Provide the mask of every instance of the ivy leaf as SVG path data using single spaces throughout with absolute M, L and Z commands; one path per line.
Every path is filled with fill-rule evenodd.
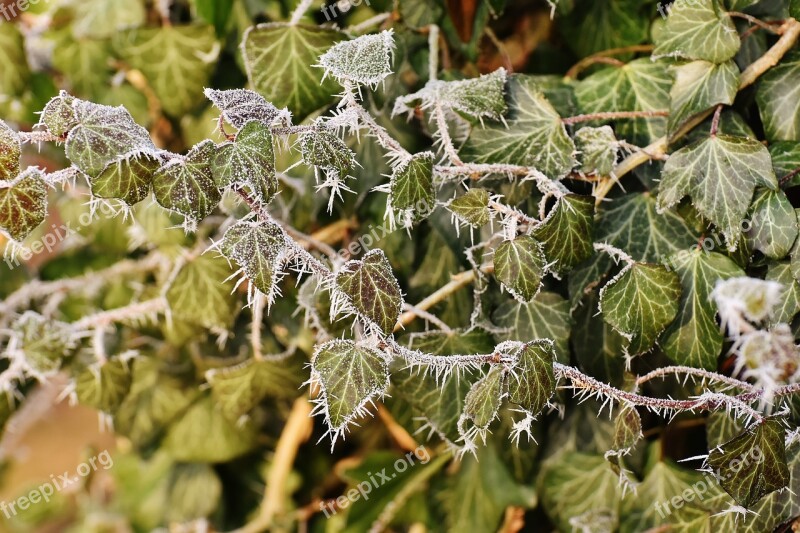
M 93 196 L 104 198 L 119 198 L 129 205 L 133 205 L 143 200 L 147 197 L 154 174 L 161 166 L 162 162 L 158 157 L 146 152 L 133 152 L 125 155 L 115 161 L 110 162 L 98 175 L 90 180 L 91 189 Z
M 211 172 L 218 188 L 246 186 L 252 191 L 256 199 L 263 205 L 268 204 L 276 193 L 278 188 L 278 183 L 275 173 L 275 164 L 272 137 L 269 127 L 259 120 L 251 120 L 240 129 L 235 138 L 234 142 L 221 145 L 217 150 L 211 161 Z
M 486 189 L 476 188 L 470 188 L 465 194 L 450 201 L 447 207 L 456 218 L 466 224 L 477 228 L 481 227 L 488 223 L 490 218 L 490 212 L 488 206 L 490 197 L 490 193 Z
M 800 54 L 795 52 L 786 55 L 780 63 L 769 70 L 760 79 L 756 95 L 759 111 L 766 135 L 769 140 L 800 141 Z
M 717 370 L 717 358 L 722 349 L 723 335 L 716 320 L 717 308 L 709 295 L 718 281 L 735 277 L 744 276 L 744 272 L 729 258 L 716 252 L 709 253 L 696 249 L 684 250 L 670 257 L 669 263 L 675 273 L 680 277 L 682 289 L 677 317 L 664 333 L 659 343 L 665 354 L 678 364 L 711 370 Z
M 557 17 L 561 23 L 561 30 L 565 35 L 566 44 L 581 58 L 600 51 L 638 44 L 646 40 L 649 33 L 651 13 L 643 4 L 634 0 L 600 0 L 582 6 L 565 17 Z M 552 5 L 559 3 L 554 1 Z
M 731 414 L 721 411 L 711 412 L 706 421 L 706 436 L 709 447 L 715 448 L 726 442 L 731 440 L 742 433 L 743 428 L 737 418 Z
M 557 294 L 550 292 L 540 292 L 532 302 L 525 304 L 515 301 L 508 301 L 500 305 L 492 316 L 493 322 L 498 326 L 507 330 L 499 335 L 502 340 L 514 340 L 527 343 L 537 339 L 550 339 L 554 341 L 558 361 L 566 364 L 569 360 L 569 348 L 568 343 L 572 322 L 570 314 L 569 302 Z
M 422 152 L 414 155 L 408 162 L 395 167 L 391 177 L 389 203 L 394 210 L 409 211 L 416 220 L 430 213 L 435 205 L 435 193 L 433 185 L 433 162 L 434 154 L 430 152 Z
M 190 25 L 153 28 L 140 28 L 119 33 L 114 38 L 113 43 L 118 54 L 133 68 L 140 70 L 148 80 L 150 86 L 158 98 L 164 111 L 171 116 L 180 117 L 198 106 L 202 99 L 203 88 L 208 84 L 220 50 L 213 26 L 207 25 Z
M 22 241 L 38 226 L 45 220 L 47 213 L 47 186 L 42 174 L 37 168 L 32 167 L 10 181 L 0 181 L 0 228 L 16 241 Z
M 0 27 L 0 67 L 4 75 L 0 78 L 0 95 L 14 97 L 22 94 L 27 86 L 30 75 L 30 71 L 27 60 L 23 35 L 20 31 L 17 24 L 3 23 Z M 0 105 L 0 109 L 4 114 L 9 111 L 4 100 Z
M 787 323 L 791 323 L 794 317 L 800 310 L 800 284 L 794 277 L 790 263 L 786 262 L 774 262 L 769 265 L 765 279 L 780 283 L 782 287 L 777 304 L 773 307 L 770 324 Z
M 20 342 L 27 365 L 39 373 L 46 374 L 59 370 L 64 359 L 71 354 L 75 344 L 71 338 L 71 333 L 68 325 L 60 321 L 49 319 L 32 311 L 26 311 L 13 323 L 12 330 Z
M 623 383 L 624 359 L 621 354 L 627 353 L 628 341 L 611 326 L 604 321 L 601 315 L 596 314 L 598 299 L 598 291 L 594 290 L 584 295 L 579 306 L 572 310 L 575 324 L 570 333 L 570 343 L 580 368 L 591 376 L 618 387 Z
M 166 297 L 171 312 L 174 317 L 208 328 L 225 328 L 231 325 L 238 309 L 233 292 L 235 284 L 229 279 L 230 269 L 224 259 L 207 255 L 202 255 L 183 266 L 167 290 Z
M 297 367 L 288 365 L 283 361 L 279 363 L 270 361 L 249 359 L 243 363 L 232 366 L 211 370 L 206 373 L 206 378 L 211 388 L 212 396 L 228 420 L 236 422 L 252 410 L 266 397 L 292 399 L 298 395 L 298 389 L 301 385 L 297 372 Z
M 216 150 L 215 144 L 211 141 L 205 141 L 193 147 L 185 157 L 174 158 L 158 170 L 153 179 L 153 189 L 155 198 L 161 206 L 180 213 L 192 221 L 198 221 L 203 219 L 215 209 L 221 199 L 221 195 L 213 180 L 211 162 Z
M 496 417 L 501 404 L 502 399 L 505 394 L 503 390 L 506 376 L 504 371 L 498 366 L 493 366 L 485 376 L 474 384 L 465 398 L 464 415 L 480 429 L 486 429 Z
M 640 354 L 651 349 L 659 335 L 674 319 L 678 311 L 678 304 L 681 294 L 681 286 L 679 276 L 662 266 L 643 263 L 634 263 L 625 267 L 620 274 L 603 287 L 600 292 L 600 308 L 604 319 L 623 335 L 630 337 L 629 353 Z
M 69 82 L 70 89 L 75 93 L 93 99 L 102 98 L 104 92 L 108 91 L 108 80 L 113 74 L 110 64 L 112 53 L 111 48 L 106 40 L 93 40 L 89 39 L 75 40 L 70 36 L 55 41 L 53 48 L 52 64 L 54 68 L 65 74 Z
M 741 223 L 752 199 L 755 187 L 760 185 L 774 190 L 778 185 L 767 149 L 755 139 L 722 135 L 717 135 L 684 147 L 672 154 L 664 168 L 658 194 L 658 203 L 660 210 L 676 204 L 684 195 L 690 195 L 697 210 L 721 229 L 726 238 L 729 249 L 734 249 L 742 232 Z
M 6 123 L 0 120 L 0 180 L 4 181 L 16 178 L 20 171 L 21 142 L 17 133 L 10 128 Z
M 342 139 L 329 130 L 323 128 L 304 133 L 300 137 L 300 147 L 303 160 L 306 164 L 320 168 L 328 174 L 343 178 L 351 173 L 357 165 L 355 155 Z
M 116 358 L 108 361 L 98 366 L 90 366 L 80 372 L 76 378 L 75 390 L 79 401 L 83 404 L 107 413 L 112 413 L 117 409 L 128 394 L 132 381 L 128 363 Z
M 534 415 L 541 412 L 555 392 L 556 381 L 554 376 L 553 365 L 555 358 L 555 353 L 552 341 L 545 339 L 527 342 L 517 355 L 517 362 L 512 374 L 508 379 L 508 387 L 509 401 L 517 404 Z
M 178 463 L 173 466 L 168 482 L 167 508 L 166 519 L 170 521 L 181 523 L 187 522 L 208 517 L 218 508 L 222 493 L 222 483 L 211 465 L 203 463 Z
M 637 111 L 656 111 L 668 109 L 670 105 L 670 90 L 673 84 L 673 80 L 664 61 L 652 61 L 648 58 L 634 60 L 620 67 L 606 68 L 592 74 L 579 82 L 575 90 L 575 94 L 582 112 L 587 113 Z M 653 117 L 621 120 L 615 121 L 615 130 L 618 136 L 638 145 L 646 145 L 666 134 L 667 119 L 663 117 Z
M 708 463 L 714 470 L 721 486 L 743 507 L 749 508 L 767 494 L 785 487 L 789 484 L 789 477 L 784 436 L 786 430 L 780 420 L 771 417 L 762 423 L 756 423 L 738 436 L 711 451 L 708 458 Z
M 738 33 L 729 15 L 721 9 L 716 0 L 678 0 L 671 5 L 665 26 L 662 31 L 656 34 L 655 42 L 656 46 L 653 52 L 654 57 L 670 56 L 696 60 L 704 60 L 714 63 L 722 63 L 733 58 L 739 50 L 741 44 Z
M 568 135 L 559 115 L 541 92 L 535 81 L 529 77 L 513 74 L 509 77 L 508 90 L 508 99 L 509 111 L 504 122 L 508 125 L 495 123 L 484 128 L 475 128 L 462 149 L 462 154 L 465 159 L 479 163 L 502 163 L 536 167 L 550 178 L 557 179 L 567 174 L 577 164 L 574 157 L 575 147 L 573 141 Z
M 788 141 L 778 141 L 770 143 L 768 148 L 771 157 L 774 170 L 779 182 L 783 180 L 787 175 L 800 168 L 800 143 Z M 796 174 L 793 178 L 789 178 L 784 185 L 786 188 L 796 186 L 800 181 L 800 175 Z
M 241 221 L 227 230 L 224 234 L 220 249 L 225 256 L 236 263 L 242 270 L 244 274 L 259 291 L 267 296 L 270 302 L 272 301 L 281 266 L 286 257 L 286 242 L 282 229 L 273 223 L 265 223 Z
M 65 135 L 78 124 L 78 115 L 76 109 L 72 106 L 76 101 L 76 99 L 64 91 L 60 91 L 59 95 L 52 98 L 46 105 L 40 117 L 40 121 L 39 125 L 44 125 L 50 134 L 60 137 Z
M 257 445 L 258 431 L 255 425 L 248 420 L 238 423 L 230 422 L 217 407 L 210 394 L 207 394 L 189 408 L 182 417 L 170 426 L 162 443 L 162 447 L 177 461 L 184 462 L 215 463 L 224 463 L 241 456 L 252 450 Z
M 636 408 L 631 406 L 625 406 L 620 411 L 615 418 L 614 429 L 614 433 L 612 445 L 613 450 L 627 454 L 643 436 L 641 418 Z
M 156 150 L 147 130 L 135 123 L 129 112 L 123 107 L 113 107 L 96 104 L 77 99 L 73 99 L 71 104 L 77 123 L 68 133 L 65 147 L 66 155 L 74 165 L 91 177 L 95 177 L 101 173 L 109 163 L 116 161 L 121 155 L 140 151 L 149 152 Z M 69 104 L 66 100 L 61 100 L 62 104 Z
M 705 61 L 694 61 L 686 64 L 674 67 L 675 82 L 670 92 L 671 101 L 668 127 L 670 133 L 675 132 L 686 120 L 695 115 L 719 104 L 732 104 L 738 91 L 739 79 L 739 69 L 733 61 L 716 64 Z
M 319 65 L 325 69 L 327 74 L 333 77 L 342 85 L 348 82 L 368 85 L 374 87 L 392 73 L 392 58 L 394 47 L 393 33 L 391 29 L 375 34 L 363 35 L 352 40 L 341 41 L 333 46 L 319 57 Z
M 403 302 L 401 291 L 387 258 L 381 249 L 376 249 L 367 253 L 361 261 L 355 260 L 348 261 L 336 275 L 336 285 L 346 295 L 357 311 L 379 327 L 385 333 L 391 333 L 399 317 Z
M 240 129 L 252 120 L 256 120 L 269 127 L 278 119 L 289 119 L 287 109 L 278 109 L 259 94 L 253 91 L 243 89 L 221 90 L 206 88 L 203 93 L 220 111 L 223 118 L 235 128 Z
M 594 200 L 590 197 L 571 194 L 567 194 L 559 197 L 545 219 L 532 231 L 532 236 L 541 243 L 544 254 L 548 262 L 553 263 L 551 269 L 558 273 L 565 273 L 592 255 L 593 251 L 594 216 Z
M 511 240 L 505 241 L 497 247 L 494 253 L 494 268 L 495 276 L 514 297 L 521 302 L 529 302 L 538 294 L 545 270 L 546 260 L 542 250 L 542 245 L 532 237 L 527 235 L 523 235 Z
M 748 248 L 760 251 L 765 255 L 773 259 L 782 259 L 790 252 L 798 236 L 798 222 L 794 209 L 783 191 L 766 189 L 757 189 L 754 199 L 749 211 L 750 229 L 746 234 Z
M 292 25 L 281 23 L 272 23 L 253 26 L 245 32 L 242 45 L 242 52 L 249 80 L 254 89 L 277 107 L 287 107 L 299 122 L 312 112 L 332 102 L 333 96 L 340 89 L 332 79 L 325 79 L 323 70 L 312 66 L 318 62 L 318 58 L 336 42 L 345 39 L 346 35 L 336 30 L 302 25 Z M 275 58 L 282 58 L 278 63 Z
M 69 6 L 75 9 L 75 16 L 72 25 L 72 30 L 75 36 L 96 39 L 103 39 L 111 37 L 121 30 L 139 26 L 145 23 L 146 12 L 140 1 L 118 0 L 88 0 Z
M 619 145 L 612 129 L 608 126 L 597 127 L 582 127 L 575 135 L 575 140 L 578 151 L 581 155 L 580 159 L 581 163 L 580 173 L 592 175 L 608 176 L 611 172 L 616 161 L 619 149 Z
M 359 346 L 349 340 L 334 340 L 318 346 L 311 362 L 312 374 L 320 384 L 321 390 L 320 400 L 328 427 L 334 434 L 342 432 L 353 418 L 365 414 L 367 404 L 377 396 L 382 396 L 389 384 L 388 365 L 382 354 L 369 348 Z

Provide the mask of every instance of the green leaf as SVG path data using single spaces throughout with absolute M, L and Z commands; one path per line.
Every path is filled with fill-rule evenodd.
M 94 178 L 90 180 L 92 194 L 97 197 L 104 198 L 119 198 L 129 205 L 133 205 L 145 199 L 148 195 L 153 177 L 156 171 L 161 167 L 162 161 L 158 158 L 147 152 L 128 153 L 117 160 L 111 162 Z
M 357 163 L 354 152 L 332 131 L 322 128 L 300 135 L 300 145 L 303 161 L 308 165 L 312 165 L 323 170 L 328 174 L 332 174 L 340 178 L 350 175 Z
M 626 453 L 634 447 L 639 440 L 643 437 L 641 417 L 635 407 L 631 406 L 624 406 L 616 416 L 614 426 L 614 434 L 612 446 L 614 450 Z
M 336 284 L 352 304 L 356 311 L 378 326 L 385 333 L 390 334 L 398 320 L 403 302 L 401 291 L 390 265 L 383 251 L 378 248 L 367 253 L 361 261 L 356 260 L 348 261 L 336 275 Z
M 492 316 L 493 322 L 498 326 L 507 330 L 498 335 L 503 340 L 514 340 L 527 343 L 539 339 L 550 339 L 554 341 L 558 362 L 569 363 L 569 349 L 568 342 L 572 323 L 570 313 L 569 302 L 557 294 L 549 292 L 540 292 L 532 302 L 525 304 L 514 301 L 508 301 L 499 306 Z
M 549 340 L 535 340 L 526 343 L 517 355 L 517 362 L 511 376 L 507 379 L 508 385 L 509 401 L 517 404 L 534 415 L 540 413 L 555 392 L 556 381 L 554 376 L 553 365 L 555 358 L 553 343 Z
M 0 120 L 0 180 L 4 181 L 16 178 L 20 171 L 21 142 L 17 133 L 10 128 L 6 123 Z
M 206 378 L 211 388 L 212 396 L 224 415 L 232 422 L 236 422 L 251 411 L 266 397 L 292 399 L 300 394 L 298 390 L 302 383 L 298 377 L 297 366 L 290 366 L 284 361 L 278 362 L 250 359 L 240 364 L 211 370 L 206 373 Z
M 709 448 L 715 448 L 739 435 L 744 430 L 742 426 L 735 416 L 724 411 L 716 411 L 709 414 L 706 423 L 706 436 Z
M 488 207 L 490 196 L 489 190 L 478 188 L 470 188 L 466 193 L 450 201 L 447 207 L 458 220 L 470 226 L 478 228 L 483 226 L 489 222 L 490 216 L 490 212 Z
M 44 125 L 49 132 L 54 135 L 60 137 L 65 135 L 78 124 L 78 114 L 73 105 L 77 100 L 62 90 L 58 96 L 52 98 L 46 105 L 40 117 L 40 125 Z
M 770 492 L 786 487 L 789 482 L 789 475 L 784 437 L 785 427 L 779 419 L 771 418 L 755 424 L 733 439 L 710 451 L 708 465 L 713 468 L 721 485 L 741 506 L 749 508 Z
M 248 420 L 235 423 L 228 420 L 212 399 L 209 393 L 197 401 L 168 429 L 161 446 L 178 462 L 223 463 L 228 462 L 247 453 L 257 446 L 258 428 Z
M 386 30 L 376 34 L 363 35 L 354 39 L 338 42 L 319 57 L 319 65 L 326 70 L 326 74 L 332 76 L 342 85 L 348 83 L 363 84 L 375 87 L 388 76 L 393 73 L 392 66 L 392 59 L 394 47 L 393 30 Z
M 70 355 L 74 345 L 68 325 L 60 321 L 49 319 L 32 311 L 26 311 L 15 321 L 11 329 L 19 341 L 27 364 L 38 373 L 47 374 L 56 371 L 61 367 L 63 360 Z M 1 396 L 0 400 L 6 401 Z
M 651 14 L 649 6 L 635 0 L 600 0 L 583 5 L 566 17 L 558 17 L 562 33 L 565 34 L 565 42 L 580 58 L 600 51 L 639 44 L 646 40 L 649 34 Z
M 670 107 L 670 90 L 673 84 L 673 80 L 664 61 L 652 61 L 648 58 L 634 60 L 620 67 L 605 68 L 587 77 L 578 83 L 575 92 L 582 113 L 589 113 L 635 111 L 662 111 Z M 667 119 L 663 117 L 653 117 L 621 120 L 615 121 L 616 135 L 638 145 L 646 145 L 666 134 Z
M 588 127 L 581 128 L 575 135 L 576 146 L 580 156 L 581 165 L 580 172 L 585 174 L 603 176 L 608 176 L 611 172 L 616 161 L 619 149 L 619 144 L 610 126 L 603 126 L 598 128 Z
M 680 278 L 682 289 L 677 317 L 664 333 L 659 343 L 665 354 L 678 364 L 711 370 L 717 370 L 717 358 L 722 349 L 723 335 L 716 320 L 717 309 L 709 295 L 718 281 L 744 275 L 744 273 L 731 259 L 716 252 L 709 253 L 696 249 L 684 250 L 672 256 L 669 260 L 670 265 Z
M 508 100 L 509 110 L 505 120 L 506 124 L 494 123 L 484 128 L 475 128 L 462 149 L 462 154 L 465 159 L 479 163 L 497 163 L 514 164 L 535 167 L 549 177 L 555 179 L 562 178 L 577 164 L 574 157 L 575 147 L 573 141 L 568 135 L 559 115 L 541 92 L 535 81 L 529 77 L 513 74 L 508 81 Z
M 752 199 L 755 186 L 761 186 L 777 190 L 777 182 L 767 149 L 755 139 L 722 135 L 717 135 L 682 148 L 670 156 L 664 168 L 658 194 L 659 209 L 664 209 L 676 204 L 684 195 L 690 195 L 697 210 L 721 229 L 727 240 L 729 249 L 734 249 L 742 233 L 742 222 Z
M 220 503 L 222 492 L 222 484 L 218 476 L 210 465 L 202 463 L 178 463 L 173 468 L 168 480 L 169 486 L 167 497 L 167 509 L 166 520 L 178 523 L 183 523 L 208 517 L 217 509 Z
M 613 473 L 602 456 L 573 452 L 567 452 L 555 456 L 544 463 L 538 483 L 538 491 L 541 498 L 542 508 L 561 531 L 572 531 L 572 520 L 592 518 L 599 531 L 614 530 L 618 517 L 618 507 L 621 494 L 617 475 Z M 609 525 L 610 529 L 602 528 Z
M 354 418 L 366 414 L 368 405 L 375 397 L 383 395 L 389 384 L 388 364 L 382 354 L 372 349 L 360 346 L 349 340 L 334 340 L 318 346 L 311 362 L 312 374 L 321 387 L 320 401 L 328 428 L 335 435 L 341 433 Z
M 655 42 L 656 46 L 653 52 L 654 57 L 669 56 L 695 60 L 703 60 L 715 63 L 722 63 L 733 58 L 739 50 L 741 43 L 736 29 L 729 15 L 721 9 L 716 0 L 676 0 L 670 7 L 665 27 L 656 34 Z
M 281 267 L 286 258 L 286 240 L 282 229 L 273 223 L 265 223 L 241 221 L 225 231 L 220 249 L 227 258 L 235 262 L 242 270 L 244 274 L 259 291 L 268 297 L 269 302 L 273 300 L 277 282 Z
M 623 335 L 630 338 L 629 353 L 640 354 L 651 349 L 659 335 L 674 319 L 678 311 L 678 302 L 681 295 L 681 285 L 678 275 L 659 265 L 635 263 L 627 266 L 600 291 L 600 307 L 604 319 Z
M 553 265 L 549 268 L 558 273 L 565 273 L 592 255 L 593 251 L 594 215 L 594 200 L 590 197 L 571 194 L 567 194 L 559 197 L 545 219 L 532 231 L 532 236 L 541 243 L 547 261 Z
M 103 363 L 98 366 L 92 365 L 80 372 L 76 378 L 75 390 L 79 401 L 84 404 L 104 412 L 111 413 L 117 409 L 128 394 L 131 384 L 131 374 L 126 361 L 115 358 Z
M 521 302 L 529 302 L 538 294 L 545 271 L 546 260 L 542 250 L 542 245 L 532 237 L 527 235 L 523 235 L 511 240 L 505 241 L 494 250 L 494 268 L 495 276 L 514 297 Z
M 264 206 L 268 204 L 276 193 L 278 188 L 278 183 L 275 173 L 275 161 L 271 133 L 268 126 L 258 120 L 253 120 L 248 122 L 240 129 L 235 138 L 234 142 L 221 145 L 217 150 L 211 161 L 211 171 L 217 187 L 248 187 L 252 192 L 254 197 Z
M 27 87 L 30 76 L 24 45 L 24 40 L 17 24 L 4 23 L 0 25 L 0 68 L 4 74 L 0 79 L 0 95 L 13 98 L 20 96 Z M 8 112 L 4 102 L 0 102 L 0 110 L 4 113 Z
M 695 115 L 719 104 L 732 104 L 737 93 L 739 82 L 739 69 L 733 61 L 716 64 L 705 61 L 695 61 L 674 67 L 675 82 L 670 92 L 671 101 L 668 128 L 670 133 L 675 132 L 686 120 Z
M 53 111 L 63 110 L 63 104 L 71 105 L 78 123 L 68 132 L 65 148 L 66 155 L 74 165 L 91 177 L 99 175 L 108 165 L 124 155 L 141 151 L 148 152 L 154 151 L 155 147 L 146 129 L 135 123 L 129 112 L 123 107 L 111 107 L 76 99 L 62 100 Z M 59 124 L 60 129 L 64 128 L 64 124 Z
M 45 220 L 47 213 L 47 185 L 41 172 L 36 167 L 32 167 L 9 181 L 0 181 L 0 229 L 17 241 L 22 241 L 38 226 Z
M 793 275 L 792 268 L 789 262 L 774 262 L 769 265 L 765 279 L 780 283 L 782 287 L 778 301 L 772 311 L 770 323 L 774 324 L 781 323 L 791 323 L 794 317 L 800 310 L 800 284 Z
M 333 101 L 333 97 L 340 89 L 332 78 L 324 78 L 324 70 L 312 66 L 318 63 L 318 58 L 336 42 L 346 39 L 346 35 L 336 30 L 309 26 L 271 23 L 254 26 L 245 32 L 242 45 L 242 51 L 249 80 L 254 89 L 277 107 L 288 107 L 297 121 L 303 120 L 306 116 Z
M 214 182 L 211 163 L 215 154 L 216 146 L 212 141 L 205 141 L 193 147 L 185 157 L 174 158 L 156 172 L 152 183 L 155 198 L 161 206 L 184 215 L 190 221 L 200 221 L 210 214 L 217 206 L 222 197 Z
M 435 204 L 435 193 L 433 185 L 433 162 L 434 154 L 430 152 L 423 152 L 414 155 L 409 161 L 396 167 L 393 172 L 390 183 L 390 206 L 396 210 L 409 210 L 415 218 L 423 217 L 432 211 Z
M 502 401 L 506 379 L 505 371 L 498 366 L 493 366 L 485 376 L 473 384 L 465 399 L 464 415 L 480 429 L 486 429 L 496 417 Z
M 765 255 L 773 259 L 780 259 L 788 255 L 798 237 L 798 226 L 797 217 L 791 204 L 782 190 L 758 189 L 749 211 L 748 218 L 752 227 L 746 234 L 748 248 L 760 251 Z
M 70 5 L 76 10 L 72 30 L 75 36 L 97 39 L 104 39 L 113 36 L 121 30 L 142 26 L 145 22 L 145 9 L 140 0 L 89 0 Z
M 220 111 L 223 118 L 237 129 L 243 128 L 250 120 L 258 120 L 266 126 L 271 126 L 277 119 L 288 120 L 288 113 L 285 108 L 280 110 L 257 93 L 253 91 L 241 89 L 221 90 L 206 88 L 203 93 Z
M 770 144 L 768 148 L 772 159 L 772 163 L 776 176 L 779 181 L 783 181 L 786 176 L 800 168 L 800 143 L 788 141 L 777 141 Z M 793 178 L 789 178 L 785 183 L 785 187 L 792 187 L 800 184 L 800 174 L 795 174 Z
M 756 95 L 759 111 L 766 135 L 769 140 L 800 141 L 800 53 L 792 52 L 785 56 L 781 62 L 769 70 L 760 78 Z
M 65 75 L 68 80 L 70 89 L 73 93 L 92 99 L 99 99 L 108 89 L 109 80 L 113 73 L 110 64 L 112 54 L 108 41 L 87 39 L 75 40 L 70 36 L 54 42 L 52 62 L 54 67 Z
M 207 328 L 226 328 L 231 325 L 238 309 L 233 291 L 235 286 L 233 281 L 229 280 L 230 270 L 227 263 L 223 258 L 206 255 L 201 255 L 183 266 L 167 290 L 166 297 L 172 316 Z
M 180 117 L 198 106 L 202 100 L 203 88 L 208 85 L 220 50 L 213 26 L 206 25 L 192 25 L 190 26 L 166 26 L 158 28 L 144 28 L 121 32 L 114 37 L 114 46 L 117 52 L 131 67 L 139 70 L 143 73 L 165 112 L 175 117 Z
M 597 290 L 585 294 L 578 307 L 573 310 L 573 315 L 575 324 L 570 333 L 570 343 L 577 360 L 579 368 L 593 377 L 615 386 L 621 385 L 624 367 L 624 359 L 622 355 L 627 352 L 628 341 L 611 326 L 604 321 L 601 315 L 596 312 L 598 300 Z

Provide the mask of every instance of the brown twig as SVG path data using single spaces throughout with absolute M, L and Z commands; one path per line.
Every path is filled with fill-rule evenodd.
M 565 125 L 570 125 L 595 120 L 607 120 L 630 119 L 642 118 L 665 117 L 669 115 L 669 110 L 657 110 L 653 111 L 634 111 L 612 112 L 603 112 L 588 114 L 583 114 L 561 119 Z
M 654 45 L 634 45 L 623 47 L 610 49 L 593 54 L 584 58 L 570 68 L 565 75 L 566 78 L 574 79 L 584 70 L 590 66 L 597 63 L 608 63 L 604 60 L 610 56 L 632 53 L 639 53 L 650 52 L 654 49 Z

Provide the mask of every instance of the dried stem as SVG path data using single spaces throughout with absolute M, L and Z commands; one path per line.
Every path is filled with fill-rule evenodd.
M 563 118 L 562 121 L 565 125 L 571 125 L 583 122 L 598 120 L 608 120 L 629 119 L 642 118 L 665 117 L 669 115 L 669 110 L 657 110 L 653 111 L 640 111 L 618 112 L 603 112 L 579 115 L 571 117 Z
M 653 45 L 635 45 L 631 46 L 616 48 L 598 52 L 583 59 L 570 68 L 565 75 L 566 78 L 576 78 L 584 70 L 590 66 L 597 63 L 606 63 L 605 59 L 609 56 L 633 53 L 649 53 L 654 49 Z
M 733 11 L 726 12 L 729 16 L 743 19 L 767 31 L 775 34 L 779 34 L 779 30 L 777 30 L 769 24 L 755 17 L 745 13 Z

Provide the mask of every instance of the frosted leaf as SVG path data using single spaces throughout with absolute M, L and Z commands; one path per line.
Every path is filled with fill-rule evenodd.
M 318 410 L 324 414 L 325 420 L 334 439 L 345 431 L 347 426 L 354 418 L 368 414 L 367 405 L 375 398 L 384 394 L 389 384 L 389 371 L 387 363 L 380 353 L 370 348 L 359 346 L 350 340 L 334 340 L 318 346 L 311 361 L 311 382 L 319 385 L 321 390 L 318 402 Z
M 282 229 L 273 223 L 240 222 L 227 230 L 223 238 L 220 249 L 227 258 L 233 261 L 243 270 L 244 274 L 259 291 L 266 295 L 271 303 L 280 271 L 286 255 L 286 242 Z
M 737 277 L 718 281 L 711 295 L 718 307 L 720 317 L 723 324 L 735 336 L 745 328 L 744 320 L 757 323 L 767 320 L 780 300 L 782 289 L 781 283 L 746 277 Z
M 132 379 L 128 363 L 121 359 L 115 358 L 101 365 L 92 365 L 81 371 L 76 378 L 75 391 L 79 401 L 84 404 L 104 412 L 114 412 L 126 397 L 130 389 Z
M 386 30 L 378 34 L 365 35 L 349 41 L 342 41 L 332 47 L 320 57 L 320 66 L 326 70 L 326 74 L 330 75 L 343 85 L 347 82 L 368 85 L 374 87 L 392 73 L 392 59 L 394 48 L 393 30 Z
M 70 131 L 78 122 L 78 118 L 73 105 L 75 98 L 62 90 L 59 95 L 51 99 L 45 107 L 40 117 L 39 125 L 45 126 L 48 132 L 53 135 L 61 137 Z
M 253 91 L 244 89 L 220 90 L 206 88 L 204 94 L 221 112 L 222 117 L 235 128 L 240 129 L 249 121 L 256 120 L 267 126 L 273 125 L 276 121 L 283 125 L 291 124 L 291 113 L 285 108 L 279 109 L 259 94 Z
M 214 210 L 222 197 L 214 182 L 211 169 L 211 160 L 217 147 L 210 141 L 205 141 L 195 146 L 185 157 L 175 158 L 158 170 L 153 179 L 153 189 L 155 197 L 159 204 L 168 209 L 181 213 L 191 221 L 200 221 Z
M 525 344 L 516 355 L 517 361 L 508 380 L 509 400 L 519 405 L 526 411 L 535 416 L 545 407 L 554 393 L 556 384 L 553 368 L 555 357 L 554 343 L 549 339 L 540 339 Z
M 12 337 L 16 339 L 18 344 L 18 353 L 9 355 L 24 357 L 26 368 L 36 374 L 45 374 L 57 371 L 61 366 L 62 360 L 70 354 L 75 345 L 74 340 L 70 334 L 68 325 L 59 321 L 46 318 L 32 311 L 28 311 L 22 314 L 13 324 L 11 330 Z
M 92 194 L 100 198 L 119 198 L 129 205 L 134 205 L 147 197 L 154 174 L 164 163 L 163 159 L 147 152 L 134 152 L 126 154 L 115 161 L 110 162 L 96 177 L 90 179 Z
M 337 286 L 344 294 L 356 310 L 387 334 L 391 333 L 399 317 L 403 302 L 402 295 L 399 285 L 393 274 L 390 263 L 381 249 L 375 249 L 366 254 L 361 261 L 356 260 L 348 261 L 337 274 L 335 280 Z
M 272 138 L 269 127 L 259 120 L 251 120 L 240 129 L 232 143 L 226 143 L 219 147 L 211 161 L 211 167 L 215 183 L 219 188 L 247 186 L 262 205 L 267 205 L 276 193 L 278 188 L 278 183 L 275 174 L 275 165 Z
M 574 136 L 577 149 L 580 153 L 581 173 L 590 175 L 609 176 L 616 161 L 619 149 L 619 144 L 610 125 L 596 128 L 586 127 L 579 130 Z
M 400 218 L 416 221 L 423 219 L 431 213 L 435 205 L 435 193 L 433 185 L 433 162 L 434 154 L 430 152 L 417 153 L 409 160 L 397 166 L 393 171 L 389 186 L 390 190 L 388 208 L 401 212 L 408 212 Z
M 331 131 L 322 126 L 314 130 L 303 133 L 300 137 L 299 142 L 304 163 L 321 169 L 328 175 L 343 178 L 353 171 L 356 164 L 354 152 L 338 137 Z
M 490 219 L 490 212 L 488 207 L 490 198 L 489 190 L 477 188 L 472 188 L 463 195 L 450 201 L 447 207 L 458 220 L 473 227 L 481 227 L 488 223 Z
M 506 379 L 506 372 L 498 366 L 493 366 L 483 378 L 475 383 L 465 397 L 464 415 L 480 430 L 485 430 L 497 416 L 502 400 L 505 395 L 504 390 Z
M 14 179 L 19 174 L 20 170 L 21 142 L 18 135 L 4 122 L 0 119 L 0 181 Z
M 68 132 L 65 148 L 67 157 L 81 170 L 90 176 L 95 177 L 110 163 L 116 160 L 124 154 L 140 151 L 155 151 L 155 147 L 146 129 L 136 124 L 129 112 L 123 106 L 113 107 L 96 104 L 74 98 L 72 104 L 78 123 Z
M 22 241 L 40 224 L 44 221 L 47 213 L 47 186 L 42 174 L 38 169 L 32 167 L 10 181 L 0 181 L 0 231 L 7 233 L 11 238 L 17 241 Z
M 519 301 L 524 303 L 531 300 L 538 294 L 545 271 L 546 261 L 542 249 L 541 244 L 532 237 L 524 235 L 511 240 L 507 240 L 497 247 L 494 254 L 494 262 L 495 276 L 510 293 Z

